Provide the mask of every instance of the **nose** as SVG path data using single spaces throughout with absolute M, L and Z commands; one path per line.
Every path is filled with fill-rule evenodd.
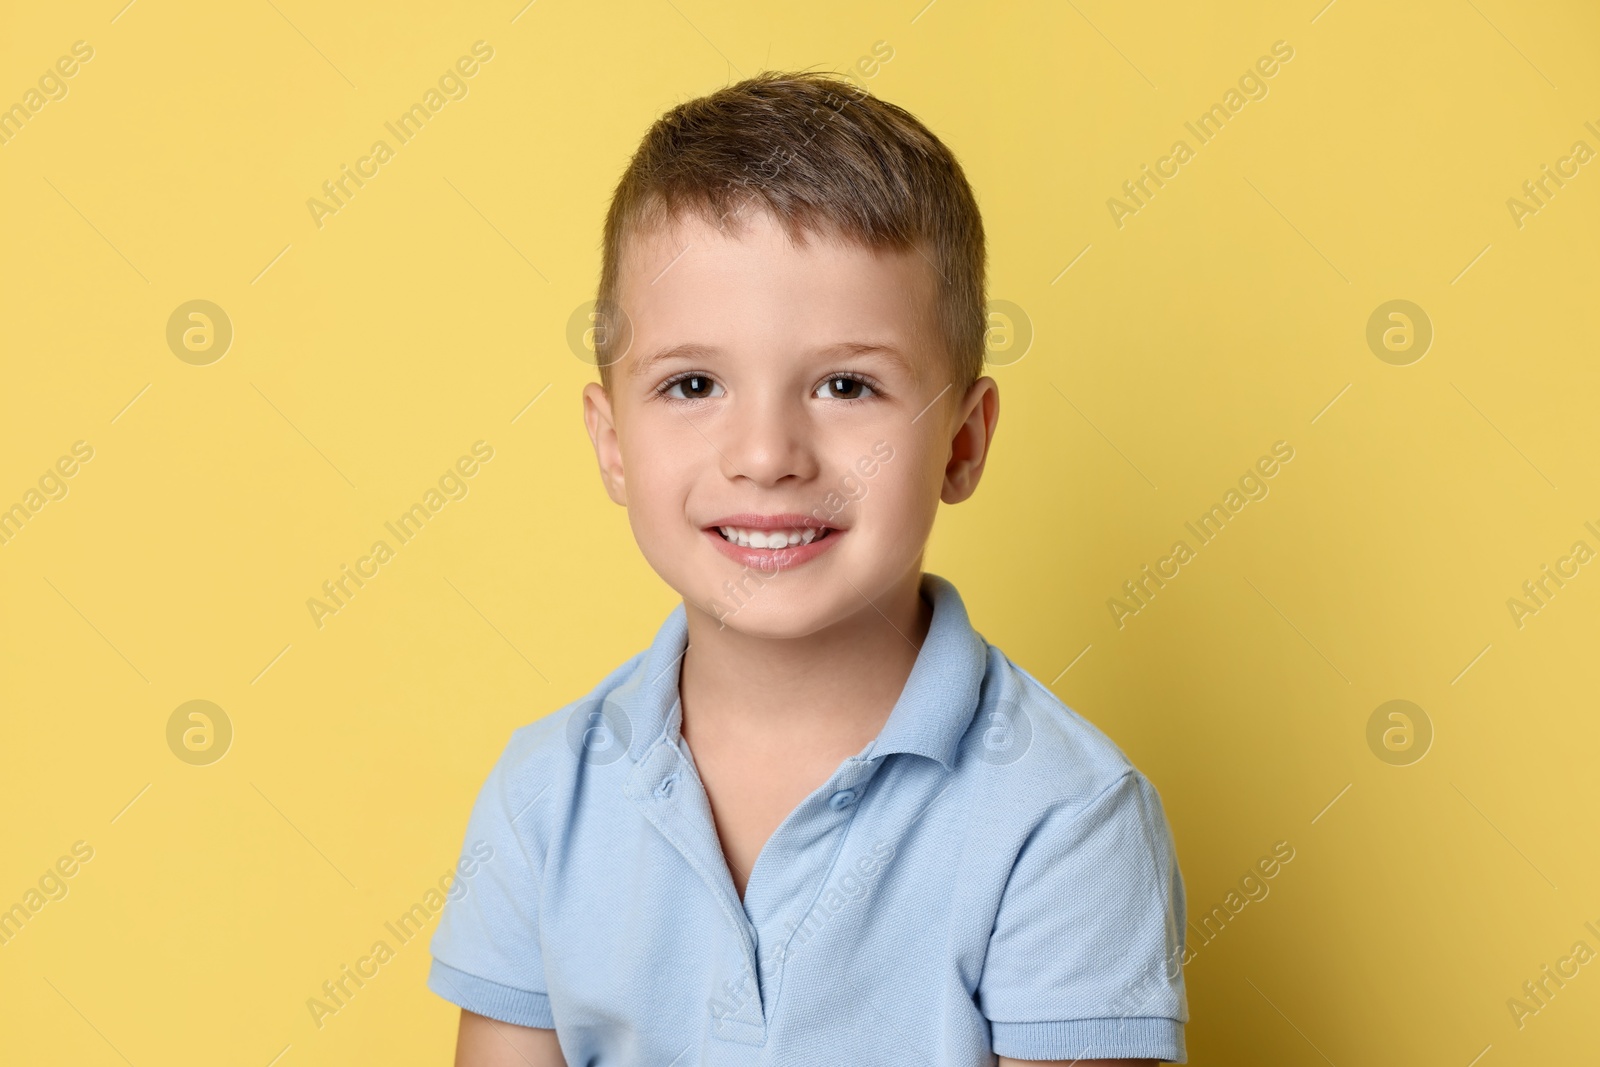
M 790 477 L 802 482 L 817 478 L 819 465 L 812 423 L 802 401 L 775 395 L 753 395 L 747 391 L 742 403 L 735 400 L 722 427 L 724 434 L 717 444 L 723 475 L 731 480 L 742 478 L 764 487 L 774 486 Z

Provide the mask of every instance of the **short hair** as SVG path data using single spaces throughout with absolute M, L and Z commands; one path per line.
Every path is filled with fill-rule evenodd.
M 768 71 L 676 106 L 662 115 L 646 133 L 614 191 L 604 228 L 602 269 L 596 303 L 597 322 L 619 324 L 618 285 L 625 237 L 690 214 L 723 229 L 732 217 L 735 235 L 743 228 L 738 218 L 749 207 L 767 210 L 799 244 L 808 232 L 847 239 L 874 250 L 916 251 L 929 261 L 937 276 L 938 326 L 960 397 L 983 372 L 986 328 L 984 229 L 976 199 L 955 156 L 923 123 L 901 107 L 877 98 L 843 77 L 815 71 Z M 621 335 L 631 343 L 631 330 L 598 329 L 593 337 L 602 383 L 609 391 L 612 366 L 628 354 L 614 350 Z

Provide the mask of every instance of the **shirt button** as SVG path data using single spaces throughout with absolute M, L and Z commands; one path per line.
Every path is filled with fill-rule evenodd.
M 674 786 L 679 776 L 676 771 L 664 778 L 654 791 L 657 797 L 665 798 L 670 797 Z
M 848 806 L 855 801 L 857 795 L 854 789 L 847 788 L 836 792 L 829 798 L 828 803 L 830 807 L 836 810 L 840 810 Z

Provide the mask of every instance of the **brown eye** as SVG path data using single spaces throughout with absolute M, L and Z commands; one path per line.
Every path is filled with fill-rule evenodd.
M 870 387 L 860 380 L 849 377 L 841 376 L 830 379 L 818 388 L 818 396 L 826 395 L 828 399 L 849 400 L 861 399 L 872 393 Z
M 702 375 L 692 374 L 675 380 L 663 391 L 665 395 L 680 399 L 693 400 L 709 398 L 720 394 L 712 391 L 721 388 L 710 377 Z

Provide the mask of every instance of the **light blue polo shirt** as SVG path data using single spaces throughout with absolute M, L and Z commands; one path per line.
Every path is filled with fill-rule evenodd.
M 626 661 L 584 698 L 516 731 L 479 792 L 466 832 L 467 849 L 493 852 L 449 899 L 431 943 L 430 989 L 451 1002 L 495 1020 L 554 1029 L 570 1067 L 792 1067 L 851 1064 L 977 1067 L 993 1053 L 1024 1059 L 1144 1057 L 1185 1062 L 1184 888 L 1157 791 L 1110 740 L 974 631 L 954 585 L 925 572 L 921 589 L 935 613 L 912 672 L 878 737 L 799 804 L 761 849 L 741 902 L 720 847 L 706 795 L 680 731 L 679 667 L 687 642 L 685 607 L 672 610 L 649 649 Z

